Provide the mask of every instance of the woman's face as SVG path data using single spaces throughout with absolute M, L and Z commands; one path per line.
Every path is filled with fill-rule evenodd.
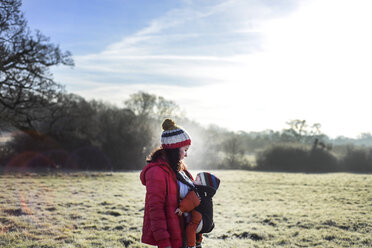
M 180 160 L 183 160 L 186 156 L 187 158 L 187 152 L 190 146 L 188 145 L 186 146 L 184 146 L 179 149 L 180 155 Z

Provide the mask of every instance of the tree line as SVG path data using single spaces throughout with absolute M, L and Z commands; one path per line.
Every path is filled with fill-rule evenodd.
M 39 31 L 31 31 L 20 9 L 21 0 L 0 0 L 0 132 L 12 132 L 13 139 L 0 146 L 0 165 L 7 170 L 23 170 L 36 168 L 70 170 L 105 170 L 116 171 L 141 169 L 144 165 L 146 156 L 160 144 L 161 123 L 164 118 L 170 117 L 175 119 L 191 133 L 193 142 L 187 162 L 193 169 L 243 169 L 273 171 L 296 171 L 317 172 L 340 171 L 372 171 L 372 137 L 369 133 L 361 135 L 360 139 L 354 140 L 343 137 L 331 140 L 322 132 L 320 123 L 309 124 L 304 120 L 290 120 L 286 129 L 279 131 L 267 130 L 260 132 L 232 132 L 215 125 L 205 127 L 185 117 L 175 102 L 147 92 L 140 91 L 129 96 L 122 108 L 96 100 L 88 101 L 80 96 L 66 92 L 63 86 L 55 82 L 49 69 L 55 65 L 75 66 L 70 52 L 63 51 Z

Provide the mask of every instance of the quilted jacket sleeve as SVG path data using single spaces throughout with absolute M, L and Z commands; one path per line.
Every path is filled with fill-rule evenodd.
M 167 174 L 164 170 L 159 167 L 153 167 L 148 170 L 146 174 L 146 181 L 147 199 L 149 203 L 149 213 L 150 217 L 151 229 L 155 239 L 158 243 L 158 247 L 166 247 L 171 245 L 170 240 L 170 235 L 167 229 L 167 225 L 165 209 L 167 190 Z

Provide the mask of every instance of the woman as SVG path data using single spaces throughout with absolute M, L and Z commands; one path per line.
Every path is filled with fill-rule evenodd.
M 142 242 L 148 244 L 157 246 L 160 248 L 178 248 L 183 246 L 183 234 L 184 228 L 183 217 L 175 214 L 175 210 L 178 208 L 179 194 L 179 189 L 177 179 L 177 174 L 187 177 L 188 180 L 194 180 L 186 168 L 182 161 L 187 155 L 187 151 L 191 143 L 190 135 L 183 129 L 176 125 L 174 121 L 170 119 L 166 119 L 162 124 L 163 130 L 161 138 L 161 148 L 155 150 L 147 159 L 148 163 L 142 171 L 140 177 L 142 184 L 146 186 L 146 192 L 144 218 L 143 225 Z

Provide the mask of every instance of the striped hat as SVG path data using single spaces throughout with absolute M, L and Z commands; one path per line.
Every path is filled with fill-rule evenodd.
M 191 140 L 189 135 L 185 130 L 178 126 L 176 124 L 173 120 L 169 119 L 165 119 L 162 125 L 163 130 L 161 138 L 162 149 L 163 148 L 171 149 L 183 147 L 184 146 L 191 145 Z
M 207 186 L 213 187 L 216 191 L 218 188 L 220 183 L 220 179 L 215 176 L 212 174 L 208 172 L 201 172 L 197 174 L 197 178 L 199 175 L 202 185 Z

